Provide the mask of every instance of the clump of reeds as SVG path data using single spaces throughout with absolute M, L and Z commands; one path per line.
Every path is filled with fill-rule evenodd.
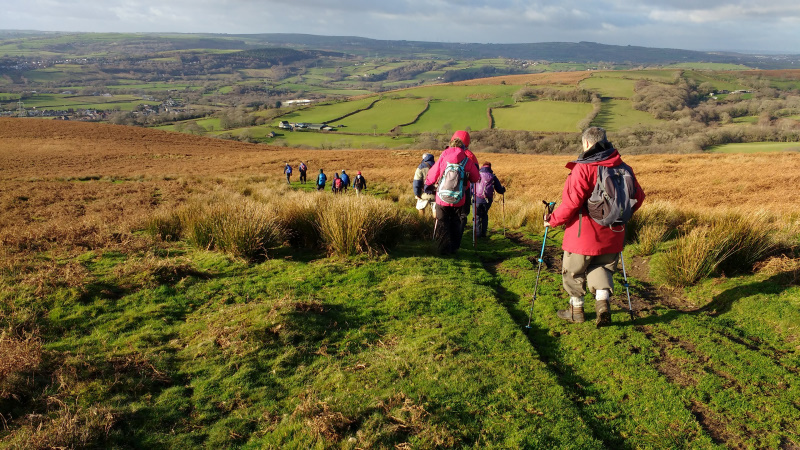
M 172 241 L 180 239 L 183 232 L 182 219 L 171 210 L 163 210 L 158 212 L 146 219 L 144 227 L 147 232 L 165 241 Z
M 752 270 L 755 263 L 770 255 L 779 247 L 775 239 L 775 228 L 765 214 L 761 213 L 744 216 L 736 213 L 723 213 L 699 218 L 700 223 L 675 240 L 674 245 L 658 258 L 656 275 L 666 284 L 674 286 L 688 286 L 718 271 L 730 273 Z
M 317 225 L 321 238 L 330 253 L 341 255 L 353 255 L 359 253 L 374 253 L 397 243 L 402 237 L 405 226 L 410 223 L 409 214 L 401 210 L 390 202 L 365 196 L 358 197 L 348 196 L 342 196 L 333 198 L 323 204 L 317 215 Z
M 626 241 L 636 243 L 635 253 L 642 256 L 646 256 L 654 254 L 662 243 L 675 235 L 684 224 L 691 220 L 693 216 L 676 208 L 667 202 L 650 202 L 643 205 L 632 217 L 626 226 Z
M 148 222 L 146 229 L 163 239 L 174 239 L 181 237 L 199 248 L 216 249 L 240 257 L 251 258 L 265 257 L 268 249 L 280 245 L 284 238 L 284 233 L 272 206 L 246 197 L 229 195 L 202 200 L 195 200 L 175 211 L 158 212 Z

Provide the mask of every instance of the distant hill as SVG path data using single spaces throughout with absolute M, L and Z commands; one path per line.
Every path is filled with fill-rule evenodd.
M 133 54 L 194 49 L 241 50 L 279 46 L 302 50 L 320 50 L 358 55 L 383 57 L 465 59 L 500 58 L 578 63 L 604 63 L 634 65 L 664 65 L 678 63 L 714 63 L 739 64 L 761 69 L 775 69 L 796 68 L 800 61 L 800 55 L 762 55 L 727 52 L 707 52 L 677 49 L 611 45 L 589 42 L 554 42 L 503 44 L 457 43 L 372 39 L 354 36 L 325 36 L 306 34 L 276 33 L 254 34 L 110 33 L 65 33 L 11 30 L 0 30 L 0 39 L 38 39 L 37 47 L 43 51 L 74 55 L 82 55 L 100 52 Z M 63 39 L 52 39 L 58 36 L 70 36 L 66 45 Z
M 348 53 L 364 53 L 383 56 L 426 55 L 458 59 L 471 58 L 500 58 L 582 63 L 603 62 L 621 64 L 667 64 L 693 62 L 740 64 L 764 69 L 797 68 L 794 64 L 800 61 L 800 55 L 757 55 L 727 52 L 706 52 L 676 49 L 610 45 L 588 42 L 553 42 L 506 44 L 453 43 L 396 40 L 379 40 L 350 36 L 322 36 L 302 34 L 258 34 L 254 35 L 236 35 L 239 39 L 273 45 L 300 46 L 308 48 L 332 50 Z

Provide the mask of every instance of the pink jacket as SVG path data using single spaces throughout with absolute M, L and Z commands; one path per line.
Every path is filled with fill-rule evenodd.
M 436 185 L 443 174 L 447 164 L 452 163 L 457 164 L 469 157 L 465 151 L 457 147 L 447 147 L 442 153 L 428 172 L 425 182 L 425 186 L 432 185 Z M 477 165 L 468 162 L 465 167 L 466 177 L 469 182 L 476 183 L 481 179 Z M 444 206 L 463 206 L 466 196 L 462 198 L 460 202 L 454 205 L 442 201 L 437 194 L 436 199 L 436 204 Z M 476 158 L 470 161 L 476 161 Z
M 565 166 L 572 171 L 568 176 L 562 194 L 562 203 L 553 211 L 549 221 L 550 226 L 554 227 L 566 224 L 563 239 L 562 249 L 568 252 L 590 256 L 621 252 L 624 246 L 625 234 L 625 226 L 614 227 L 602 226 L 589 217 L 585 204 L 592 193 L 596 182 L 598 165 L 613 167 L 618 165 L 623 161 L 615 149 L 610 157 L 602 161 L 587 163 L 570 162 Z M 638 201 L 634 206 L 634 212 L 638 209 L 644 200 L 645 194 L 636 180 L 636 192 L 635 196 Z

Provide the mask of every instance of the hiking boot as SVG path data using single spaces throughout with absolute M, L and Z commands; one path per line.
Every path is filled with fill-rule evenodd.
M 582 306 L 576 307 L 571 304 L 569 304 L 567 309 L 557 311 L 557 316 L 562 319 L 575 323 L 583 323 L 585 320 L 584 315 L 584 311 Z
M 596 327 L 599 328 L 603 326 L 609 325 L 611 322 L 611 317 L 610 308 L 608 300 L 598 300 L 595 307 L 596 311 Z

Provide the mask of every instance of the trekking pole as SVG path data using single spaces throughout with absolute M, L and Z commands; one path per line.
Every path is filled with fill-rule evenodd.
M 632 308 L 631 299 L 629 289 L 629 285 L 626 272 L 623 254 L 620 251 L 620 259 L 622 264 L 624 280 L 623 286 L 626 288 L 627 297 L 629 306 L 629 314 L 632 322 L 634 319 L 634 314 Z
M 504 194 L 501 194 L 502 204 L 502 208 L 503 228 L 503 234 L 504 238 L 506 236 L 505 217 L 505 209 Z
M 472 202 L 473 224 L 473 248 L 476 249 L 477 231 L 477 220 L 478 222 L 477 213 L 477 198 L 475 190 L 476 183 L 471 183 L 472 197 Z
M 537 297 L 538 287 L 545 246 L 549 229 L 549 226 L 547 226 L 544 233 L 541 251 L 538 260 L 538 266 L 536 279 L 534 291 L 531 302 L 529 314 L 529 320 L 527 326 L 524 328 L 530 329 L 531 327 L 532 314 L 535 301 Z M 545 205 L 547 214 L 551 214 L 555 205 L 555 202 L 551 202 L 543 201 Z

